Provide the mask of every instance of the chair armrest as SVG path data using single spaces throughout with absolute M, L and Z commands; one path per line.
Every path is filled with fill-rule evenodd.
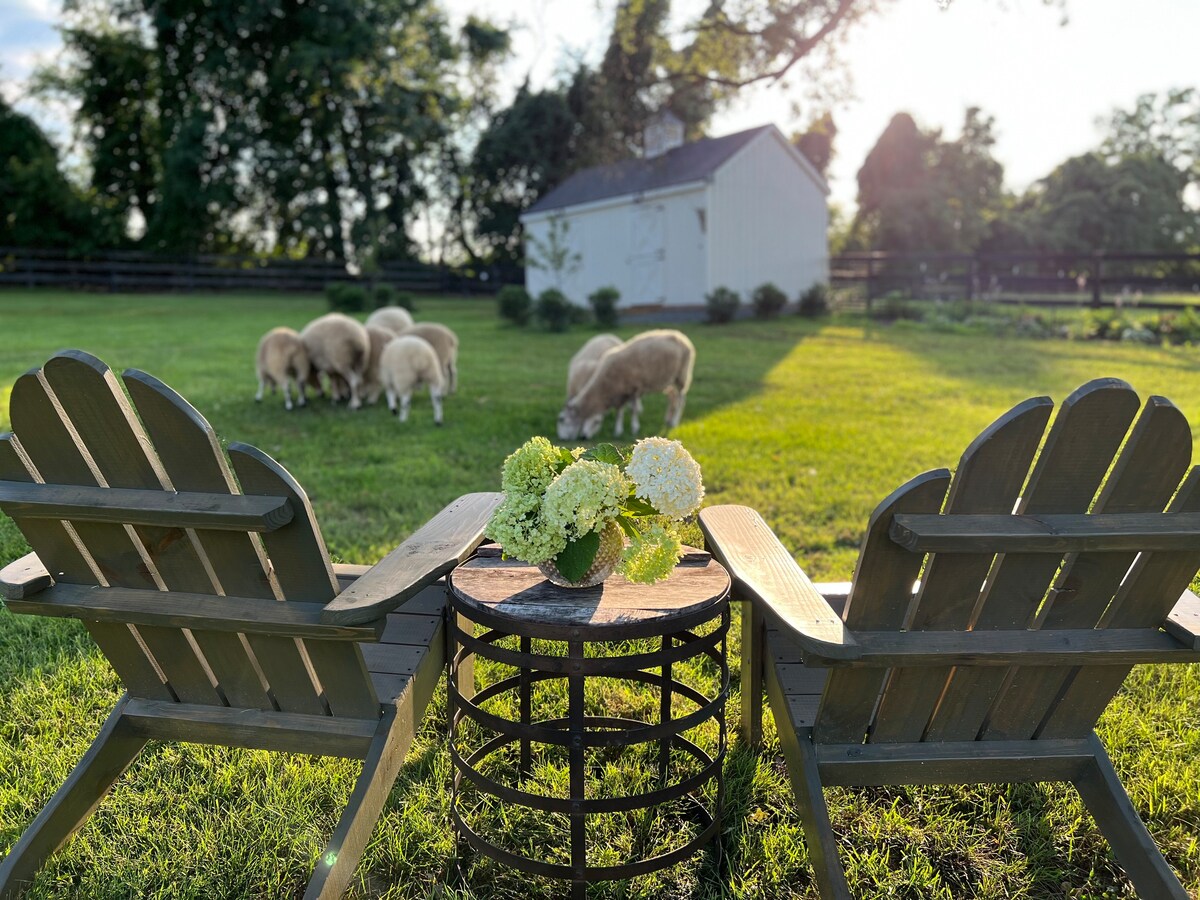
M 742 506 L 726 505 L 706 508 L 700 512 L 699 521 L 710 551 L 729 571 L 738 593 L 749 597 L 801 646 L 802 650 L 817 657 L 834 660 L 856 659 L 860 654 L 856 641 L 842 621 L 755 510 Z
M 321 621 L 330 624 L 347 625 L 364 623 L 384 616 L 467 559 L 482 541 L 484 528 L 492 512 L 504 497 L 501 493 L 487 492 L 464 495 L 449 505 L 325 606 Z
M 1200 651 L 1200 598 L 1189 590 L 1185 590 L 1177 604 L 1169 615 L 1164 625 L 1164 630 L 1184 644 Z
M 38 593 L 53 585 L 53 579 L 36 554 L 32 552 L 0 569 L 0 595 L 7 600 L 21 600 Z

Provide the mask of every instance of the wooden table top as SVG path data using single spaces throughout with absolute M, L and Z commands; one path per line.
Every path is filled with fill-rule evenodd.
M 650 585 L 631 583 L 614 573 L 600 585 L 588 588 L 563 588 L 550 583 L 538 568 L 517 560 L 501 560 L 498 548 L 481 546 L 479 554 L 454 570 L 448 578 L 450 589 L 466 608 L 464 612 L 469 618 L 472 609 L 520 624 L 594 628 L 607 632 L 626 626 L 637 632 L 640 626 L 663 626 L 663 631 L 669 630 L 670 620 L 683 618 L 718 604 L 728 595 L 731 581 L 726 570 L 705 552 L 688 549 L 685 557 L 666 580 Z

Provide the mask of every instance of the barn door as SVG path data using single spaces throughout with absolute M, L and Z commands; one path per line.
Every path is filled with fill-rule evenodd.
M 629 266 L 631 277 L 631 291 L 629 299 L 631 304 L 662 304 L 666 302 L 665 278 L 665 208 L 661 205 L 636 204 L 632 208 L 631 213 Z

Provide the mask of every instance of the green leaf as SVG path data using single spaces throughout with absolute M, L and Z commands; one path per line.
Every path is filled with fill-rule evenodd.
M 583 454 L 582 458 L 615 465 L 622 466 L 625 461 L 619 450 L 613 445 L 609 443 L 600 443 Z
M 641 498 L 635 496 L 630 498 L 624 505 L 626 511 L 634 515 L 643 516 L 655 516 L 660 515 L 659 511 L 648 502 Z
M 566 546 L 555 559 L 555 564 L 564 578 L 573 581 L 577 581 L 583 578 L 594 560 L 600 545 L 600 534 L 596 532 L 591 532 L 584 536 L 570 542 Z
M 617 517 L 616 522 L 623 531 L 631 540 L 636 538 L 641 534 L 633 519 L 623 515 Z
M 558 448 L 558 461 L 556 467 L 556 473 L 560 474 L 568 466 L 572 464 L 575 460 L 570 450 L 563 448 Z

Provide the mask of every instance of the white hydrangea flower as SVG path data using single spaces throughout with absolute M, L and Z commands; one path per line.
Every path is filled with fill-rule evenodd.
M 547 488 L 543 502 L 542 515 L 547 524 L 561 529 L 573 540 L 600 529 L 620 513 L 621 503 L 629 494 L 629 483 L 618 466 L 593 460 L 579 460 L 565 468 Z
M 658 437 L 650 437 L 639 441 L 633 449 L 625 472 L 634 484 L 637 496 L 649 502 L 659 512 L 669 517 L 682 518 L 691 515 L 699 509 L 704 493 L 700 467 L 679 441 Z

